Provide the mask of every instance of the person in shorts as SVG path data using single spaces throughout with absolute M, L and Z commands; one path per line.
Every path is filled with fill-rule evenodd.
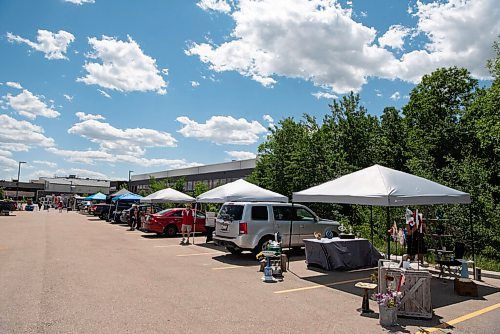
M 181 244 L 189 244 L 189 242 L 190 234 L 194 224 L 194 213 L 191 207 L 191 204 L 187 204 L 185 209 L 183 210 L 182 215 L 182 223 L 181 227 L 182 239 Z M 187 241 L 186 239 L 187 236 Z

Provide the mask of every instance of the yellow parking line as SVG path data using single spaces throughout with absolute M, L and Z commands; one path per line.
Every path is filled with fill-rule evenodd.
M 245 266 L 239 266 L 236 265 L 232 266 L 228 266 L 222 267 L 212 268 L 212 270 L 217 270 L 234 269 L 245 268 Z
M 462 316 L 447 322 L 445 322 L 437 326 L 428 328 L 425 328 L 418 332 L 416 333 L 419 334 L 425 334 L 434 332 L 454 325 L 461 322 L 465 321 L 483 314 L 496 309 L 500 307 L 500 303 L 498 303 L 479 310 Z
M 216 252 L 218 253 L 212 252 L 207 252 L 205 253 L 199 253 L 185 254 L 176 255 L 179 257 L 196 256 L 201 255 L 215 255 L 226 254 L 222 252 Z
M 343 281 L 331 283 L 306 287 L 293 289 L 276 291 L 273 293 L 277 294 L 281 294 L 284 293 L 301 291 L 315 289 L 320 288 L 327 287 L 344 284 L 354 282 L 364 281 L 370 279 L 368 276 L 367 278 L 363 278 L 350 280 Z

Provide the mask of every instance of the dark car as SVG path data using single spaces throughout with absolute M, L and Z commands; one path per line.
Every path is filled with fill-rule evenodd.
M 181 231 L 182 221 L 182 214 L 183 208 L 174 208 L 170 209 L 166 209 L 155 214 L 147 216 L 142 229 L 147 232 L 151 232 L 170 237 L 176 236 Z M 196 211 L 196 216 L 194 230 L 196 232 L 206 233 L 205 225 L 206 223 L 206 217 L 204 213 L 200 211 Z
M 17 203 L 13 201 L 7 201 L 4 200 L 0 201 L 0 213 L 3 214 L 9 215 L 10 213 L 10 211 L 16 211 L 17 209 Z

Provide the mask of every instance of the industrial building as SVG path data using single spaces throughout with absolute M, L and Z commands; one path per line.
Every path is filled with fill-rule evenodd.
M 131 175 L 130 190 L 133 192 L 138 193 L 143 190 L 147 191 L 149 188 L 149 181 L 152 176 L 158 180 L 167 180 L 172 183 L 181 178 L 185 179 L 184 191 L 190 192 L 194 190 L 194 187 L 197 182 L 203 182 L 211 189 L 219 185 L 222 185 L 250 175 L 254 169 L 256 164 L 256 159 L 249 159 L 245 160 L 235 161 L 199 166 L 152 173 Z

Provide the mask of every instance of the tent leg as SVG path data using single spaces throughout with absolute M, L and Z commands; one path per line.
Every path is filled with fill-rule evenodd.
M 472 215 L 472 204 L 469 204 L 469 223 L 471 231 L 471 240 L 472 250 L 473 270 L 473 275 L 475 281 L 477 279 L 476 272 L 475 252 L 475 239 L 473 226 Z
M 374 233 L 373 216 L 373 206 L 370 206 L 370 219 L 371 235 L 371 242 L 373 246 L 374 240 Z
M 289 238 L 289 243 L 288 247 L 289 249 L 287 269 L 289 270 L 290 266 L 290 262 L 292 246 L 291 245 L 292 240 L 293 226 L 294 204 L 292 201 L 292 214 L 290 219 Z
M 193 230 L 193 234 L 192 238 L 193 242 L 193 246 L 195 243 L 195 239 L 196 223 L 196 218 L 197 214 L 196 216 L 197 208 L 197 202 L 195 202 L 195 209 L 193 215 L 194 215 L 193 220 L 194 218 Z
M 386 211 L 386 216 L 387 224 L 386 222 L 387 227 L 386 231 L 388 231 L 390 228 L 390 208 L 391 207 L 387 206 Z M 388 258 L 390 261 L 390 244 L 391 236 L 389 235 L 387 235 L 387 260 Z M 385 233 L 387 234 L 387 232 Z

